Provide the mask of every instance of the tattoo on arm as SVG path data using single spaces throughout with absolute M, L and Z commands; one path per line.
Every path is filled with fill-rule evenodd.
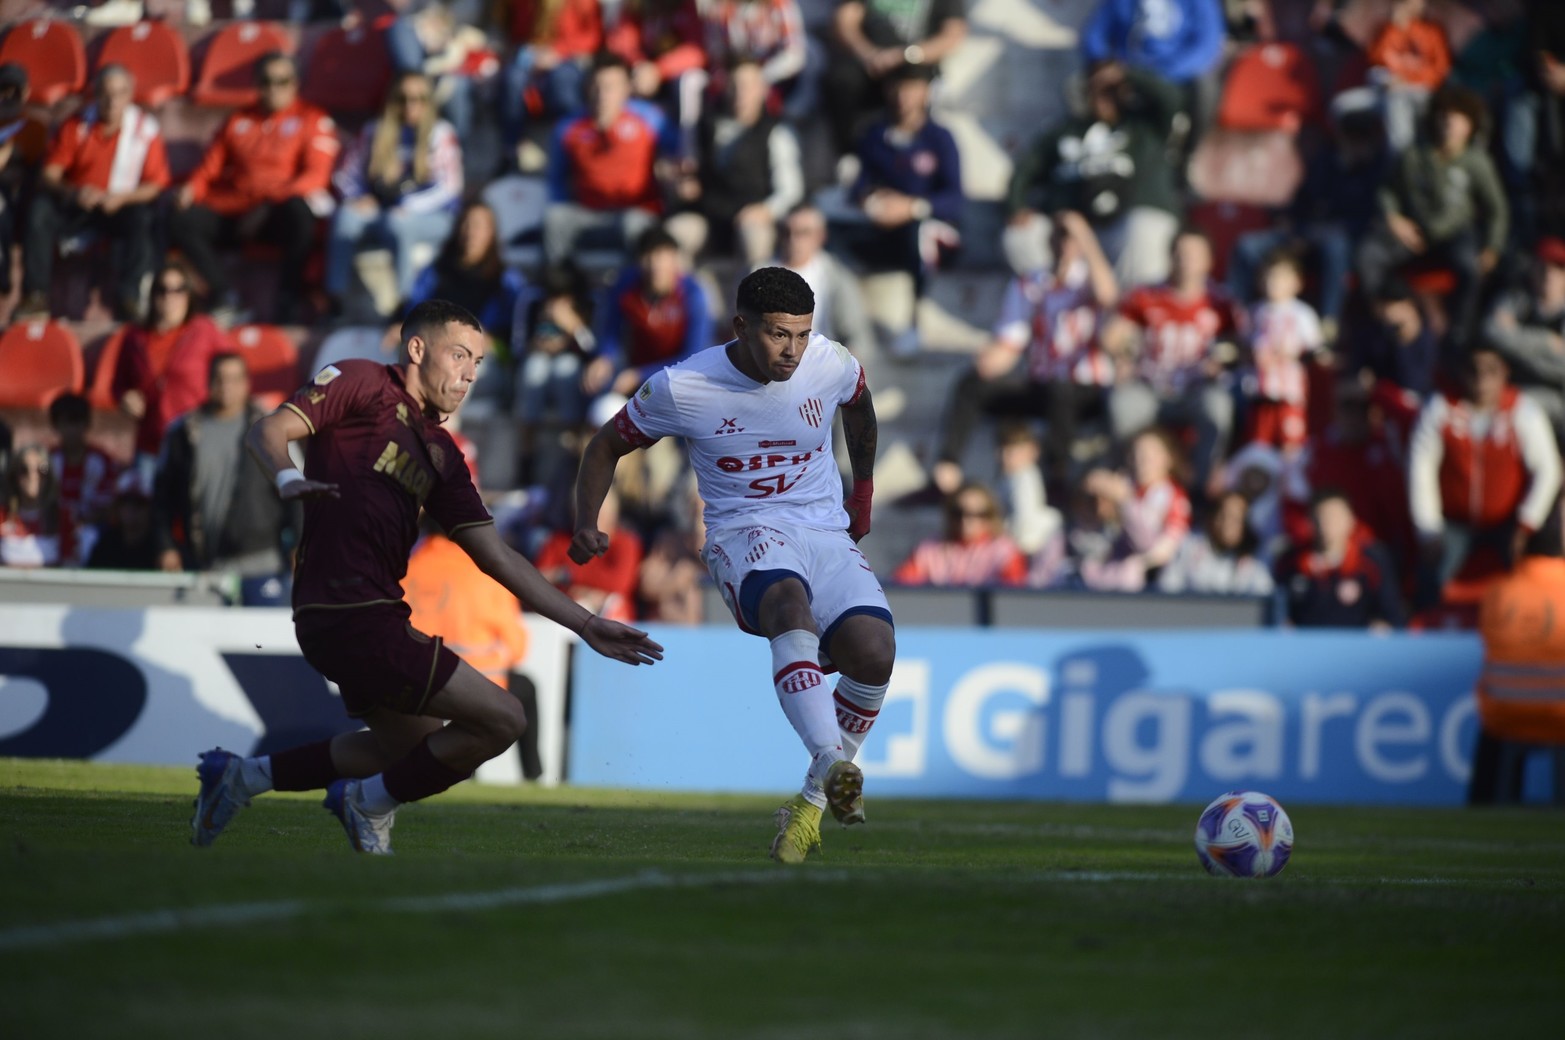
M 878 426 L 870 392 L 866 388 L 856 403 L 841 409 L 844 437 L 854 480 L 872 480 L 877 449 Z

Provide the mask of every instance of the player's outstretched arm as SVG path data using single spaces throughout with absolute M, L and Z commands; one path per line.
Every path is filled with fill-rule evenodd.
M 873 490 L 873 474 L 878 442 L 878 425 L 870 390 L 866 386 L 853 403 L 842 406 L 840 410 L 846 447 L 853 477 L 853 489 L 844 505 L 850 516 L 848 532 L 856 543 L 869 533 L 871 526 L 871 509 Z
M 615 428 L 613 423 L 607 423 L 595 434 L 585 451 L 579 468 L 575 491 L 575 531 L 568 554 L 578 566 L 607 551 L 610 536 L 598 529 L 597 522 L 601 508 L 611 486 L 619 460 L 636 449 Z
M 341 497 L 337 484 L 309 480 L 295 467 L 288 450 L 289 443 L 309 436 L 311 432 L 303 417 L 289 408 L 282 407 L 254 423 L 246 435 L 246 446 L 264 470 L 276 483 L 281 498 L 286 501 L 314 497 Z
M 661 659 L 663 648 L 643 632 L 593 614 L 545 579 L 529 561 L 505 544 L 492 524 L 481 524 L 459 529 L 452 538 L 483 571 L 535 611 L 578 634 L 593 649 L 602 655 L 634 665 L 649 664 Z

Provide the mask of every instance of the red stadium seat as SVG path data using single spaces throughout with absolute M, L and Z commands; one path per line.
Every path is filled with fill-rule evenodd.
M 265 325 L 246 325 L 233 330 L 232 337 L 247 364 L 251 379 L 253 396 L 267 408 L 275 408 L 295 392 L 300 384 L 298 348 L 293 339 L 280 327 Z
M 269 53 L 290 51 L 289 40 L 279 28 L 266 22 L 240 21 L 229 23 L 208 39 L 197 79 L 191 90 L 192 99 L 199 105 L 219 107 L 245 107 L 255 104 L 259 98 L 254 77 L 254 65 L 259 58 Z
M 1317 69 L 1301 48 L 1291 44 L 1269 43 L 1250 48 L 1235 59 L 1227 72 L 1218 114 L 1219 125 L 1232 130 L 1251 131 L 1282 130 L 1295 133 L 1303 124 L 1317 122 L 1322 108 Z
M 0 63 L 16 62 L 28 71 L 31 100 L 43 105 L 52 105 L 64 98 L 82 90 L 86 82 L 87 61 L 82 40 L 74 27 L 68 22 L 49 19 L 36 19 L 15 24 L 0 42 Z
M 187 90 L 190 80 L 190 64 L 188 50 L 183 37 L 165 22 L 142 21 L 133 25 L 117 27 L 102 37 L 96 50 L 95 72 L 112 63 L 125 66 L 135 78 L 135 102 L 141 106 L 155 107 Z
M 303 76 L 302 97 L 336 116 L 349 117 L 367 117 L 380 113 L 391 79 L 393 70 L 385 39 L 385 22 L 378 21 L 369 25 L 360 25 L 350 28 L 334 27 L 319 38 L 310 54 Z
M 95 410 L 112 411 L 120 407 L 113 391 L 113 384 L 122 349 L 130 327 L 122 324 L 109 335 L 100 349 L 93 364 L 92 375 L 85 391 L 91 405 Z
M 58 394 L 69 391 L 80 392 L 84 379 L 83 354 L 77 338 L 65 325 L 46 319 L 15 322 L 0 335 L 0 407 L 31 409 L 46 408 Z
M 1244 132 L 1218 128 L 1205 133 L 1189 160 L 1188 181 L 1192 190 L 1201 198 L 1266 207 L 1279 207 L 1290 201 L 1303 178 L 1303 166 L 1293 134 L 1284 131 Z

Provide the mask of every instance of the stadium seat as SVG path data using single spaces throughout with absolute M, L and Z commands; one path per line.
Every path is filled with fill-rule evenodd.
M 108 336 L 99 350 L 93 365 L 92 375 L 85 392 L 92 407 L 100 411 L 114 411 L 120 406 L 113 391 L 113 384 L 122 349 L 130 326 L 120 325 Z
M 135 102 L 141 106 L 154 107 L 187 90 L 190 79 L 190 65 L 188 49 L 184 39 L 174 28 L 163 22 L 143 21 L 132 25 L 115 28 L 99 40 L 93 65 L 95 71 L 113 63 L 125 66 L 135 76 Z
M 1283 131 L 1247 132 L 1215 128 L 1204 135 L 1191 156 L 1187 181 L 1195 193 L 1205 199 L 1265 207 L 1281 207 L 1290 201 L 1303 178 L 1303 166 L 1293 134 Z
M 291 51 L 288 40 L 280 29 L 266 22 L 238 21 L 229 23 L 206 40 L 197 80 L 191 89 L 191 97 L 197 104 L 216 107 L 245 107 L 257 103 L 258 93 L 254 79 L 254 62 L 267 53 Z
M 1257 206 L 1223 201 L 1219 202 L 1201 202 L 1191 206 L 1187 214 L 1188 223 L 1204 232 L 1212 244 L 1214 261 L 1213 278 L 1222 279 L 1226 276 L 1226 267 L 1233 248 L 1239 237 L 1246 233 L 1268 228 L 1271 222 L 1268 210 Z
M 391 80 L 392 66 L 384 36 L 387 22 L 383 19 L 368 25 L 359 25 L 351 28 L 335 27 L 320 36 L 310 53 L 304 72 L 301 92 L 304 99 L 340 117 L 367 117 L 380 113 Z
M 52 105 L 64 98 L 81 90 L 86 82 L 87 63 L 83 42 L 76 30 L 69 22 L 51 19 L 36 19 L 18 23 L 11 28 L 0 43 L 0 63 L 16 62 L 28 70 L 31 100 L 42 105 Z
M 265 325 L 246 325 L 233 330 L 232 337 L 247 364 L 250 374 L 253 395 L 266 409 L 275 408 L 295 392 L 300 384 L 298 349 L 293 339 L 280 327 Z
M 82 390 L 84 378 L 83 354 L 77 338 L 64 324 L 42 319 L 15 322 L 0 335 L 0 408 L 45 409 L 58 393 Z
M 1245 50 L 1231 64 L 1226 75 L 1218 115 L 1218 124 L 1227 129 L 1245 131 L 1282 130 L 1295 133 L 1303 124 L 1317 122 L 1321 108 L 1320 88 L 1316 68 L 1302 48 L 1291 44 L 1268 43 Z

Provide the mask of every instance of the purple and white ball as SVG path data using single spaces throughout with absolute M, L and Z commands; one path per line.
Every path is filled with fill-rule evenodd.
M 1285 867 L 1291 854 L 1294 838 L 1291 821 L 1279 803 L 1267 794 L 1251 791 L 1234 791 L 1222 795 L 1209 804 L 1201 814 L 1195 834 L 1195 844 L 1199 859 L 1208 872 L 1216 876 L 1273 877 Z

